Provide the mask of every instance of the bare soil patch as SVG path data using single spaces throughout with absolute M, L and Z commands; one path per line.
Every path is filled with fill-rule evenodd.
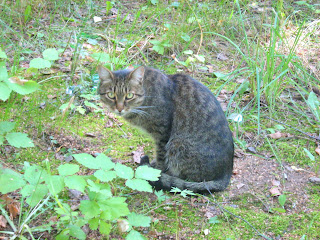
M 274 158 L 263 158 L 247 154 L 240 158 L 234 157 L 234 175 L 229 190 L 231 199 L 237 199 L 241 197 L 241 195 L 251 195 L 254 202 L 260 202 L 264 205 L 263 210 L 268 211 L 273 207 L 279 207 L 277 196 L 281 194 L 287 194 L 289 203 L 285 206 L 287 212 L 308 212 L 313 210 L 308 207 L 309 198 L 308 194 L 309 178 L 315 175 L 314 173 L 308 170 L 300 168 L 296 166 L 292 166 L 286 163 L 282 163 L 282 167 Z

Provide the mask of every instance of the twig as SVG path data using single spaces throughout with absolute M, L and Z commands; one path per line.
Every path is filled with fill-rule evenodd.
M 303 131 L 296 128 L 288 124 L 282 122 L 278 120 L 271 118 L 267 116 L 264 117 L 268 119 L 269 119 L 278 123 L 284 125 L 293 129 L 315 140 L 320 141 L 320 138 L 319 137 L 315 137 L 304 132 Z
M 221 211 L 226 212 L 235 217 L 243 221 L 247 224 L 254 230 L 255 230 L 257 234 L 263 238 L 268 240 L 272 240 L 272 239 L 259 232 L 255 227 L 246 220 L 241 217 L 237 215 L 236 215 L 230 211 L 221 206 L 215 199 L 213 195 L 207 185 L 206 182 L 204 182 L 206 187 L 208 191 L 211 195 L 215 202 L 210 201 L 207 197 L 207 200 L 218 207 Z
M 147 37 L 144 44 L 143 44 L 141 48 L 140 49 L 137 45 L 138 50 L 133 56 L 132 55 L 128 61 L 130 63 L 132 59 L 136 57 L 139 53 L 141 53 L 144 48 L 146 47 L 149 42 L 149 41 L 152 36 L 147 36 Z M 138 41 L 137 42 L 137 43 L 131 46 L 128 50 L 128 51 L 138 44 L 142 39 L 142 38 Z
M 95 35 L 99 36 L 108 41 L 110 41 L 116 44 L 118 44 L 124 46 L 125 46 L 125 44 L 120 42 L 116 39 L 111 38 L 102 34 L 99 33 Z

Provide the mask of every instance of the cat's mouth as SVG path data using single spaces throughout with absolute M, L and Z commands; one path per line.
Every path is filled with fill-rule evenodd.
M 120 112 L 121 111 L 115 110 L 113 111 L 116 115 L 124 117 L 122 116 L 125 116 L 128 112 L 129 111 L 124 111 L 124 110 Z

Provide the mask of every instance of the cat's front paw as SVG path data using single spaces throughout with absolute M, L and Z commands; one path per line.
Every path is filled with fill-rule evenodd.
M 139 165 L 141 166 L 144 165 L 150 165 L 150 161 L 148 156 L 146 155 L 142 157 L 141 156 L 140 163 Z

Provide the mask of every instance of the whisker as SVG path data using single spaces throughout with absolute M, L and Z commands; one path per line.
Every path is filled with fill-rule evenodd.
M 145 112 L 146 111 L 141 110 L 134 108 L 136 109 L 132 109 L 131 112 L 132 113 L 138 114 L 138 115 L 146 117 L 147 116 L 149 116 L 149 113 Z
M 135 109 L 139 109 L 142 108 L 140 109 L 147 108 L 154 108 L 156 106 L 140 106 L 135 108 Z

